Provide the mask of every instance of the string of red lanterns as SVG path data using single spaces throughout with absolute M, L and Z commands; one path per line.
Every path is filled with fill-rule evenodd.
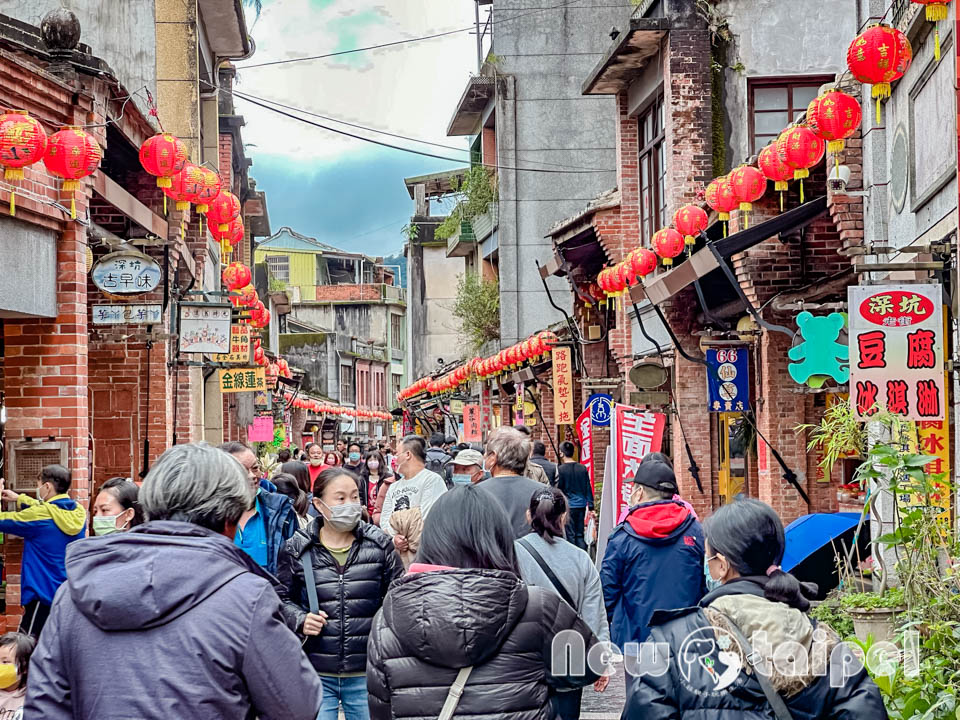
M 308 397 L 295 397 L 290 393 L 284 393 L 283 400 L 295 408 L 308 410 L 320 415 L 330 415 L 363 419 L 387 421 L 394 417 L 388 412 L 347 407 L 321 402 Z

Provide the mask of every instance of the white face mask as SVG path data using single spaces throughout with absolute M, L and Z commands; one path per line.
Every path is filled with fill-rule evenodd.
M 320 501 L 330 512 L 330 516 L 327 520 L 333 529 L 343 532 L 348 532 L 354 530 L 361 519 L 362 511 L 362 507 L 360 503 L 347 503 L 331 507 Z
M 323 464 L 323 459 L 321 458 L 311 458 L 310 461 L 311 466 L 317 467 Z
M 122 530 L 126 528 L 128 521 L 121 527 L 117 527 L 117 519 L 124 513 L 118 513 L 117 515 L 107 516 L 95 516 L 93 519 L 93 531 L 96 536 L 102 536 L 111 534 Z
M 369 461 L 367 465 L 370 471 L 376 471 L 379 469 L 380 465 L 379 461 L 373 460 L 374 461 Z

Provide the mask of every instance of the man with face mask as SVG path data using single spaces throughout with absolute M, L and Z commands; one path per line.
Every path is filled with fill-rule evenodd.
M 278 575 L 284 617 L 290 628 L 305 638 L 304 649 L 323 683 L 324 693 L 319 720 L 336 720 L 340 704 L 346 720 L 369 720 L 365 670 L 367 641 L 373 619 L 382 604 L 391 582 L 402 575 L 403 569 L 389 537 L 374 526 L 361 521 L 362 507 L 357 477 L 342 468 L 334 467 L 323 471 L 314 485 L 313 504 L 320 516 L 286 543 L 281 551 Z M 313 580 L 308 580 L 304 567 L 308 562 Z M 312 582 L 316 592 L 308 592 L 307 582 Z
M 311 444 L 307 452 L 307 463 L 310 475 L 311 486 L 321 472 L 329 466 L 325 461 L 325 454 L 321 445 L 317 444 Z
M 71 485 L 71 472 L 59 465 L 48 465 L 39 472 L 36 498 L 5 489 L 0 478 L 0 494 L 5 501 L 16 501 L 17 511 L 0 513 L 0 533 L 8 533 L 22 537 L 24 541 L 21 571 L 21 603 L 25 609 L 19 631 L 38 637 L 48 617 L 56 591 L 66 579 L 65 558 L 68 543 L 84 537 L 87 518 L 85 510 L 67 494 Z
M 259 484 L 259 461 L 251 449 L 243 443 L 232 442 L 220 446 L 221 450 L 233 456 L 246 469 L 251 488 L 255 494 L 253 504 L 240 518 L 234 540 L 235 544 L 246 552 L 259 565 L 272 574 L 276 574 L 279 551 L 283 543 L 292 536 L 299 526 L 291 500 L 284 495 L 266 491 Z
M 348 453 L 344 460 L 343 467 L 358 475 L 360 474 L 363 468 L 362 453 L 362 449 L 360 444 L 356 442 L 351 442 L 348 447 Z
M 390 517 L 395 510 L 418 508 L 424 522 L 433 504 L 448 488 L 441 476 L 436 473 L 426 469 L 426 444 L 422 437 L 411 435 L 402 439 L 397 455 L 397 471 L 402 478 L 390 485 L 385 498 L 380 520 L 380 528 L 393 538 L 395 546 L 399 552 L 406 552 L 408 548 L 407 539 L 395 531 L 390 523 Z
M 483 468 L 483 455 L 479 451 L 468 449 L 459 451 L 452 462 L 452 481 L 454 486 L 474 484 L 479 483 L 485 479 L 486 475 Z

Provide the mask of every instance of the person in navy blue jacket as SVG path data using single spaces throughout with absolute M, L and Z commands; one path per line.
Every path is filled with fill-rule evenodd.
M 630 509 L 626 519 L 612 531 L 607 544 L 600 572 L 605 603 L 613 642 L 623 650 L 627 643 L 645 642 L 649 634 L 648 624 L 654 611 L 695 606 L 706 592 L 704 569 L 704 536 L 702 528 L 691 509 L 672 497 L 679 491 L 673 469 L 664 462 L 643 462 L 636 471 Z

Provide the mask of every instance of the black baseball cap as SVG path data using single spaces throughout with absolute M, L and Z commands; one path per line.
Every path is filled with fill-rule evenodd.
M 640 464 L 632 482 L 663 492 L 671 492 L 678 495 L 679 489 L 673 469 L 663 462 L 655 461 Z

